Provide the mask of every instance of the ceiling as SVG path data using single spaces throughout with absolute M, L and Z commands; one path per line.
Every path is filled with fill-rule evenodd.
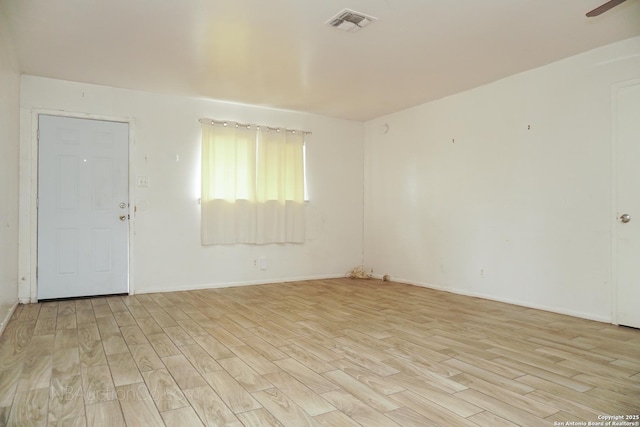
M 465 90 L 572 55 L 640 34 L 640 0 L 629 0 L 597 18 L 586 18 L 584 14 L 606 0 L 190 0 L 0 0 L 0 8 L 8 23 L 22 73 L 32 75 L 162 93 L 200 97 L 316 113 L 327 116 L 364 121 Z M 379 19 L 357 33 L 344 32 L 324 24 L 345 7 L 374 16 Z

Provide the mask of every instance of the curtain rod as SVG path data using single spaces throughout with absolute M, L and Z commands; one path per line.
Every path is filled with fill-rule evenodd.
M 263 128 L 269 130 L 277 131 L 278 132 L 282 130 L 286 132 L 290 132 L 294 133 L 298 132 L 305 135 L 312 134 L 312 132 L 299 130 L 289 129 L 280 128 L 263 125 L 258 125 L 241 123 L 232 121 L 218 120 L 206 118 L 202 118 L 197 120 L 202 124 L 208 123 L 222 125 L 222 126 L 235 125 L 235 127 L 243 127 L 250 128 L 254 126 L 258 129 Z

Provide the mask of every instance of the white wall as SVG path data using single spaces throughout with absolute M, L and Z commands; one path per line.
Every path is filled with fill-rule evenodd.
M 4 328 L 7 320 L 18 300 L 18 183 L 19 143 L 19 98 L 20 82 L 19 71 L 5 17 L 0 10 L 0 333 Z
M 23 151 L 21 189 L 21 214 L 31 219 L 31 224 L 21 227 L 21 275 L 27 278 L 21 283 L 20 296 L 24 300 L 35 297 L 35 285 L 33 280 L 35 244 L 33 167 L 35 169 L 34 111 L 53 110 L 132 119 L 132 130 L 135 139 L 133 165 L 136 175 L 149 176 L 149 188 L 136 188 L 133 197 L 136 205 L 133 268 L 134 289 L 136 293 L 315 278 L 344 276 L 348 270 L 362 262 L 363 172 L 363 124 L 308 114 L 191 98 L 170 96 L 28 76 L 23 76 L 21 87 L 21 144 Z M 197 120 L 206 117 L 306 130 L 313 133 L 308 140 L 308 185 L 311 200 L 307 207 L 307 242 L 302 245 L 231 245 L 204 247 L 200 245 L 199 224 L 199 167 L 200 125 Z M 252 263 L 261 256 L 268 259 L 268 270 L 261 270 Z
M 640 77 L 640 36 L 595 50 L 459 94 L 368 122 L 365 131 L 365 264 L 372 266 L 377 274 L 389 274 L 397 280 L 536 307 L 610 322 L 612 309 L 612 246 L 611 85 Z

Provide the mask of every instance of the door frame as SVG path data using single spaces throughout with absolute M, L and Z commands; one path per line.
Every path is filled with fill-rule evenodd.
M 30 124 L 21 123 L 21 130 L 30 127 L 30 151 L 29 155 L 30 173 L 21 174 L 20 183 L 20 192 L 21 196 L 20 217 L 29 219 L 28 230 L 20 227 L 21 231 L 29 236 L 20 237 L 20 242 L 23 247 L 19 252 L 19 281 L 24 290 L 19 296 L 22 303 L 37 302 L 37 289 L 38 217 L 37 203 L 38 199 L 38 180 L 39 164 L 38 160 L 39 146 L 38 138 L 39 126 L 39 115 L 45 115 L 105 121 L 127 123 L 128 127 L 128 187 L 130 220 L 128 222 L 128 266 L 127 273 L 129 288 L 129 295 L 133 295 L 135 288 L 133 273 L 134 265 L 135 207 L 134 164 L 134 119 L 129 117 L 118 117 L 102 115 L 35 108 L 31 110 Z M 26 164 L 25 160 L 20 160 L 22 165 Z M 20 153 L 23 159 L 26 153 Z M 24 293 L 28 290 L 28 296 Z
M 616 123 L 618 118 L 617 109 L 617 95 L 620 89 L 640 84 L 640 79 L 634 79 L 616 83 L 611 86 L 610 105 L 611 113 L 610 118 L 611 122 L 611 157 L 612 183 L 611 204 L 612 208 L 611 215 L 612 220 L 611 225 L 611 285 L 611 323 L 619 325 L 618 312 L 618 292 L 619 288 L 618 261 L 618 229 L 619 225 L 618 216 L 619 212 L 618 205 L 618 181 L 619 175 L 618 166 L 618 146 L 619 144 Z

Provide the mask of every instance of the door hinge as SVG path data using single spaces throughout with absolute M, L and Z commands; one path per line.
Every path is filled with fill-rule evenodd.
M 39 197 L 37 197 L 36 200 L 36 209 L 39 209 Z
M 40 135 L 40 131 L 38 128 L 37 133 L 37 141 L 39 142 Z
M 38 267 L 36 267 L 36 279 L 38 279 Z

